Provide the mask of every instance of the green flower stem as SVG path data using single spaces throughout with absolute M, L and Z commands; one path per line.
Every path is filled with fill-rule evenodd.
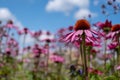
M 70 45 L 69 49 L 70 53 L 69 57 L 70 61 L 70 65 L 72 61 L 72 47 Z
M 118 39 L 116 40 L 118 40 L 118 44 L 117 57 L 117 65 L 120 65 L 120 38 L 119 40 L 120 36 L 119 37 L 120 34 L 117 35 Z
M 87 77 L 88 79 L 88 75 L 87 64 L 86 52 L 85 39 L 85 33 L 83 33 L 82 38 L 82 47 L 83 55 L 84 61 L 83 59 L 84 63 L 84 72 L 85 80 L 88 80 Z
M 105 49 L 104 52 L 105 56 L 104 63 L 105 73 L 106 71 L 106 57 L 107 45 L 107 41 L 106 39 L 104 45 Z
M 115 55 L 114 51 L 115 53 L 114 49 L 111 53 L 113 53 L 113 60 L 111 62 L 112 67 L 111 70 L 113 74 L 115 71 L 114 67 L 116 63 Z
M 90 56 L 92 47 L 90 46 L 89 46 L 87 51 L 88 53 L 88 65 L 90 68 L 90 63 L 91 61 Z
M 46 64 L 47 62 L 46 70 L 48 71 L 45 71 L 46 78 L 47 76 L 48 78 L 49 68 L 49 55 L 50 57 L 49 50 L 49 43 L 47 43 L 47 54 L 46 59 L 47 57 L 46 62 L 47 60 Z
M 84 66 L 83 63 L 84 65 L 84 60 L 82 59 L 84 59 L 82 51 L 82 43 L 80 46 L 79 52 L 80 50 L 80 54 L 82 66 L 82 67 L 84 71 Z M 78 59 L 79 59 L 79 58 L 78 57 Z

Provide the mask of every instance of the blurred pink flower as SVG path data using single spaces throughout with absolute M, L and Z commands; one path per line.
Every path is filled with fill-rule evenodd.
M 26 59 L 28 58 L 22 60 L 24 61 L 22 62 L 26 63 L 30 63 L 30 59 Z
M 63 57 L 58 55 L 51 55 L 50 58 L 51 61 L 58 63 L 63 63 L 65 61 Z
M 73 26 L 69 26 L 68 29 L 69 31 L 73 31 L 74 27 L 73 29 Z
M 99 70 L 95 69 L 93 72 L 94 74 L 101 75 L 103 74 L 103 72 Z
M 112 26 L 111 31 L 107 36 L 112 38 L 113 40 L 118 41 L 118 39 L 120 36 L 119 37 L 120 31 L 120 24 L 116 24 Z
M 98 56 L 99 59 L 104 60 L 108 60 L 112 58 L 113 56 L 113 54 L 101 54 L 101 56 Z
M 103 74 L 103 72 L 99 70 L 91 68 L 88 68 L 88 72 L 92 74 L 101 75 Z
M 118 46 L 118 43 L 116 42 L 112 42 L 112 43 L 108 45 L 108 48 L 109 50 L 114 49 Z
M 104 22 L 98 22 L 93 25 L 96 26 L 100 29 L 104 29 L 102 30 L 109 29 L 110 30 L 112 26 L 112 22 L 107 20 L 103 23 Z
M 116 67 L 116 70 L 120 70 L 120 65 Z
M 18 29 L 18 27 L 14 25 L 12 20 L 9 20 L 6 25 L 6 27 L 11 29 L 12 28 L 16 29 L 17 31 Z

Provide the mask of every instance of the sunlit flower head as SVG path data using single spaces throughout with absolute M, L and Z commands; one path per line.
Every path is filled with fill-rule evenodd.
M 90 29 L 90 24 L 87 20 L 83 19 L 79 20 L 78 20 L 75 25 L 74 28 L 75 31 L 80 30 L 86 30 Z
M 116 31 L 120 31 L 120 24 L 116 24 L 112 26 L 111 30 L 112 32 Z
M 98 33 L 95 31 L 90 29 L 90 24 L 87 20 L 83 19 L 79 20 L 78 20 L 75 25 L 74 27 L 74 31 L 69 33 L 69 34 L 66 35 L 64 41 L 67 42 L 75 42 L 75 45 L 77 41 L 79 44 L 82 40 L 82 36 L 84 33 L 85 37 L 85 41 L 88 42 L 92 42 L 94 43 L 99 40 L 97 39 L 98 37 Z M 97 37 L 97 38 L 96 39 L 96 37 Z
M 110 37 L 116 41 L 117 41 L 118 37 L 119 39 L 120 29 L 120 24 L 116 24 L 112 26 L 111 31 L 107 36 Z
M 99 30 L 103 30 L 101 31 L 108 33 L 110 30 L 112 26 L 112 22 L 107 20 L 104 22 L 98 22 L 93 25 L 99 28 Z

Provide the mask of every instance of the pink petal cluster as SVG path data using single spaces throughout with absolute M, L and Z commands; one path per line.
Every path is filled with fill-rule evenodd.
M 88 68 L 88 72 L 92 74 L 103 75 L 103 72 L 99 70 L 91 68 Z
M 120 70 L 120 65 L 116 67 L 116 70 Z
M 112 22 L 107 20 L 103 23 L 104 22 L 98 22 L 93 25 L 99 27 L 99 29 L 110 28 L 112 27 Z
M 116 42 L 112 42 L 112 43 L 108 45 L 108 48 L 109 50 L 114 49 L 118 46 L 118 43 Z
M 63 40 L 66 42 L 72 42 L 81 41 L 82 40 L 81 36 L 82 36 L 84 32 L 86 36 L 86 40 L 85 38 L 86 42 L 90 42 L 95 43 L 97 40 L 99 43 L 99 39 L 95 38 L 94 34 L 95 35 L 99 35 L 98 34 L 96 31 L 92 30 L 79 30 L 72 32 L 66 35 L 66 38 Z
M 59 63 L 63 63 L 65 61 L 63 57 L 58 55 L 51 55 L 50 58 L 51 61 Z

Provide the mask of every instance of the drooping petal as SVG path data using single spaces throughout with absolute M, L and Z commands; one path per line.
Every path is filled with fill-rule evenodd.
M 85 34 L 90 37 L 92 37 L 92 33 L 88 30 L 85 30 Z
M 93 30 L 89 30 L 96 35 L 98 35 L 98 32 L 97 32 Z
M 64 40 L 65 41 L 66 41 L 72 37 L 72 35 L 76 32 L 72 32 L 71 34 L 70 32 Z
M 116 32 L 112 32 L 111 35 L 111 37 L 114 37 L 115 33 Z
M 120 65 L 116 67 L 116 70 L 120 70 Z
M 93 25 L 96 26 L 100 28 L 102 28 L 104 24 L 105 23 L 99 22 L 98 22 L 95 24 Z
M 74 33 L 71 39 L 71 43 L 72 42 L 76 39 L 74 38 L 77 38 L 79 34 L 81 36 L 83 34 L 83 30 L 78 30 L 78 31 Z
M 74 34 L 79 35 L 81 36 L 83 34 L 83 30 L 79 30 Z
M 94 43 L 94 41 L 89 37 L 87 37 L 87 40 L 90 42 Z
M 71 42 L 73 42 L 74 41 L 76 36 L 78 35 L 74 34 L 73 35 L 71 38 Z

